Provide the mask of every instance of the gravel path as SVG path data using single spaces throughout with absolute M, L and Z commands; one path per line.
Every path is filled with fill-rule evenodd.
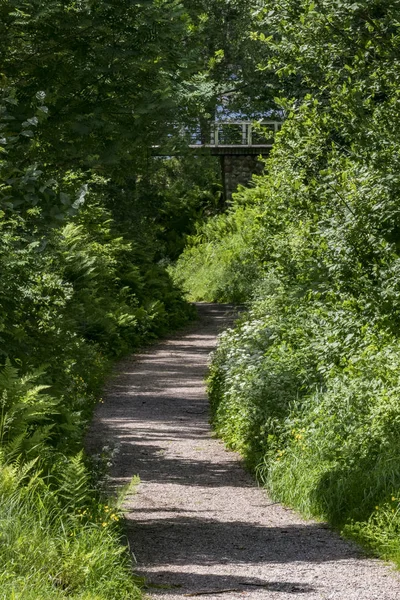
M 130 544 L 137 560 L 137 571 L 149 581 L 148 593 L 153 599 L 178 600 L 192 596 L 204 599 L 292 600 L 296 595 L 305 600 L 323 599 L 346 600 L 400 600 L 400 576 L 382 562 L 366 558 L 355 546 L 342 540 L 322 524 L 303 520 L 290 510 L 272 502 L 243 469 L 238 455 L 225 450 L 222 443 L 213 437 L 208 424 L 208 406 L 203 382 L 209 352 L 215 347 L 217 332 L 231 323 L 232 315 L 228 306 L 203 304 L 199 308 L 201 320 L 179 337 L 159 343 L 143 354 L 133 356 L 122 362 L 105 395 L 105 401 L 97 410 L 88 439 L 89 450 L 109 443 L 121 446 L 112 473 L 116 485 L 126 483 L 136 473 L 142 479 L 137 495 L 127 499 L 126 508 Z

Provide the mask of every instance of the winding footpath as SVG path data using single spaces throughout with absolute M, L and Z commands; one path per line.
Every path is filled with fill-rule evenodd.
M 217 333 L 232 323 L 232 311 L 228 305 L 199 304 L 200 321 L 178 337 L 159 343 L 140 355 L 134 355 L 121 363 L 105 394 L 105 402 L 98 407 L 88 438 L 88 449 L 98 449 L 107 444 L 119 447 L 112 473 L 114 485 L 124 485 L 137 473 L 141 480 L 137 494 L 128 498 L 126 503 L 129 543 L 137 562 L 137 572 L 147 578 L 147 594 L 153 599 L 180 600 L 190 597 L 205 599 L 293 600 L 296 596 L 305 600 L 400 600 L 400 576 L 382 562 L 365 557 L 354 545 L 343 540 L 323 524 L 303 520 L 292 511 L 272 502 L 243 468 L 237 454 L 225 450 L 223 444 L 213 436 L 208 423 L 208 407 L 204 384 L 208 356 L 215 346 Z

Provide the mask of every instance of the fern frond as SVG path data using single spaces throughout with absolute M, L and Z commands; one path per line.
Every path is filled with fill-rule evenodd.
M 5 464 L 9 464 L 18 460 L 17 469 L 23 452 L 23 445 L 27 434 L 26 431 L 24 431 L 12 438 L 4 447 Z
M 89 475 L 83 460 L 83 452 L 81 451 L 75 456 L 70 458 L 59 477 L 59 482 L 60 486 L 58 494 L 67 504 L 75 507 L 84 505 L 87 500 L 90 480 Z
M 140 483 L 140 476 L 136 475 L 132 477 L 131 481 L 127 484 L 118 489 L 116 498 L 114 502 L 116 508 L 121 509 L 124 503 L 128 496 L 136 494 L 138 486 Z

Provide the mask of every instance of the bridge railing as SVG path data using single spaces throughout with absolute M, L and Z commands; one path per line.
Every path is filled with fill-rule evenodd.
M 263 121 L 255 123 L 251 121 L 244 121 L 236 120 L 234 121 L 221 121 L 212 123 L 209 130 L 203 130 L 199 127 L 193 127 L 182 132 L 184 136 L 188 138 L 190 147 L 196 147 L 203 146 L 207 147 L 228 146 L 254 146 L 267 147 L 272 146 L 276 133 L 282 128 L 282 122 L 278 121 Z

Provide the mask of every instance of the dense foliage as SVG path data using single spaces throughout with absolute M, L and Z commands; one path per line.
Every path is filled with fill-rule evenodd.
M 176 159 L 157 157 L 151 147 L 179 145 L 176 128 L 192 121 L 196 111 L 204 115 L 217 94 L 213 84 L 213 49 L 204 53 L 205 20 L 203 6 L 188 8 L 176 1 L 132 2 L 128 0 L 78 2 L 65 0 L 0 1 L 0 478 L 1 598 L 46 598 L 123 599 L 140 597 L 127 550 L 121 543 L 120 514 L 117 502 L 106 498 L 101 483 L 102 468 L 97 470 L 81 453 L 84 429 L 114 359 L 191 320 L 194 311 L 171 281 L 165 266 L 179 254 L 197 219 L 218 209 L 219 188 L 215 161 L 207 157 L 190 157 L 181 145 Z
M 249 310 L 236 328 L 223 335 L 212 365 L 209 385 L 214 425 L 231 447 L 239 449 L 275 496 L 309 514 L 325 518 L 383 554 L 400 561 L 399 330 L 400 265 L 399 44 L 400 11 L 395 1 L 277 0 L 182 0 L 87 0 L 4 0 L 0 5 L 0 454 L 1 590 L 4 598 L 114 600 L 141 597 L 121 540 L 119 502 L 105 499 L 101 483 L 101 463 L 97 473 L 81 452 L 84 428 L 113 360 L 192 318 L 193 313 L 169 275 L 195 299 L 248 303 Z M 242 189 L 226 212 L 221 201 L 217 165 L 212 157 L 188 155 L 185 137 L 198 124 L 203 136 L 212 118 L 231 112 L 257 118 L 274 113 L 287 117 L 263 176 L 255 178 L 251 189 Z M 189 242 L 174 268 L 169 267 Z
M 214 427 L 232 448 L 239 449 L 275 497 L 307 514 L 325 518 L 385 556 L 400 562 L 400 416 L 399 393 L 400 376 L 399 301 L 400 280 L 399 77 L 400 12 L 396 2 L 356 2 L 277 0 L 260 11 L 253 36 L 264 48 L 264 61 L 259 68 L 274 69 L 281 76 L 280 103 L 287 117 L 263 176 L 255 178 L 252 188 L 238 192 L 227 214 L 217 216 L 201 227 L 175 268 L 175 276 L 195 299 L 249 302 L 249 310 L 236 327 L 223 335 L 214 357 L 209 384 Z

